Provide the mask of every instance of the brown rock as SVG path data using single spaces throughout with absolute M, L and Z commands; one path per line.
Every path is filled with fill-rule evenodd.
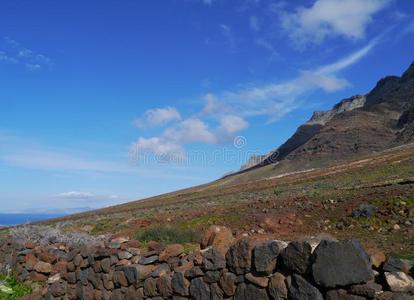
M 167 261 L 169 258 L 178 256 L 184 252 L 184 247 L 180 244 L 171 244 L 173 245 L 169 245 L 160 253 L 159 258 L 160 261 Z
M 371 256 L 371 258 L 372 266 L 378 269 L 381 267 L 386 260 L 386 256 L 385 256 L 384 252 L 380 251 L 375 253 Z
M 228 272 L 223 272 L 223 273 L 220 279 L 220 285 L 226 296 L 233 296 L 236 290 L 236 283 L 235 285 L 236 279 L 236 275 L 232 273 Z
M 57 260 L 56 256 L 53 255 L 45 251 L 43 251 L 38 254 L 38 256 L 39 260 L 52 264 L 56 262 Z
M 173 293 L 171 280 L 172 280 L 171 276 L 169 275 L 165 275 L 160 277 L 159 277 L 156 282 L 156 285 L 160 294 L 164 299 L 169 298 L 172 294 Z
M 35 265 L 38 263 L 38 259 L 31 253 L 30 253 L 25 256 L 25 263 L 26 269 L 30 271 L 34 269 Z
M 144 283 L 144 295 L 148 297 L 153 297 L 158 296 L 157 287 L 157 280 L 153 278 L 147 278 Z
M 269 278 L 265 277 L 259 277 L 255 276 L 251 273 L 249 273 L 245 275 L 245 279 L 250 282 L 260 287 L 264 287 L 263 288 L 267 287 L 269 282 Z
M 53 264 L 53 271 L 57 273 L 63 273 L 67 271 L 67 262 L 63 261 L 61 261 L 57 262 L 54 266 Z
M 211 225 L 206 231 L 203 235 L 201 242 L 201 246 L 203 249 L 209 247 L 207 246 L 212 246 L 218 250 L 224 257 L 228 250 L 234 241 L 234 238 L 231 229 L 224 226 Z
M 52 272 L 52 265 L 49 263 L 44 262 L 40 261 L 34 266 L 34 270 L 38 272 L 38 273 L 49 274 Z
M 114 283 L 120 286 L 127 287 L 128 285 L 128 281 L 126 277 L 124 272 L 120 271 L 116 271 L 115 273 L 114 271 Z
M 284 276 L 280 273 L 275 273 L 270 279 L 268 291 L 269 291 L 270 298 L 274 300 L 278 300 L 287 299 L 288 293 L 288 291 L 285 282 L 285 276 Z
M 33 272 L 30 272 L 29 276 L 31 280 L 39 282 L 46 282 L 48 279 L 48 277 L 43 274 L 39 273 L 35 271 L 31 271 Z

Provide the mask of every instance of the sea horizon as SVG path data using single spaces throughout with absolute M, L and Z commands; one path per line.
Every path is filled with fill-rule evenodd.
M 53 213 L 32 213 L 34 214 L 28 213 L 0 213 L 0 227 L 5 227 L 19 225 L 51 219 L 64 216 L 66 214 L 60 213 L 61 214 Z

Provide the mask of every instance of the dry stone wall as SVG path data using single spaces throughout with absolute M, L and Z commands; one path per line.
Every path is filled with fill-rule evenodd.
M 323 240 L 317 244 L 304 241 L 285 242 L 276 240 L 259 242 L 246 239 L 236 240 L 226 239 L 232 243 L 226 247 L 222 236 L 218 235 L 205 239 L 203 243 L 204 249 L 187 255 L 182 245 L 176 244 L 163 247 L 153 242 L 148 250 L 140 249 L 138 242 L 120 238 L 99 245 L 78 247 L 70 247 L 63 244 L 52 244 L 45 246 L 38 246 L 32 243 L 21 244 L 9 239 L 2 243 L 0 251 L 0 267 L 3 272 L 13 270 L 22 281 L 36 281 L 44 284 L 44 288 L 26 297 L 25 299 L 115 299 L 198 299 L 202 300 L 231 299 L 272 299 L 276 300 L 289 299 L 335 300 L 340 299 L 360 300 L 365 299 L 413 299 L 414 287 L 412 262 L 395 258 L 386 259 L 382 252 L 370 257 L 357 241 L 333 241 Z

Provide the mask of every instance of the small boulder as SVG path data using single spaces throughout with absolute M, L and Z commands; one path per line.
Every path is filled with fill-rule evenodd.
M 217 270 L 222 269 L 226 267 L 226 261 L 224 257 L 217 249 L 213 248 L 208 248 L 207 250 L 203 251 L 202 250 L 203 262 L 204 268 L 207 270 Z
M 359 285 L 355 285 L 351 286 L 349 290 L 351 294 L 362 296 L 369 298 L 373 298 L 378 294 L 382 292 L 382 286 L 374 282 L 370 282 L 368 283 Z
M 181 272 L 175 272 L 172 277 L 172 282 L 171 280 L 172 286 L 172 288 L 174 292 L 175 293 L 182 296 L 188 296 L 189 294 L 189 292 L 190 282 L 185 278 L 183 273 Z
M 278 300 L 287 299 L 288 295 L 288 291 L 285 282 L 285 276 L 284 276 L 280 273 L 275 273 L 274 275 L 270 277 L 269 285 L 268 289 L 270 297 L 273 300 Z
M 312 248 L 308 242 L 304 241 L 303 242 L 295 241 L 290 243 L 280 254 L 283 265 L 289 270 L 299 274 L 306 274 L 309 270 L 311 262 Z
M 49 263 L 44 262 L 40 261 L 34 266 L 34 270 L 38 272 L 39 273 L 46 274 L 50 274 L 52 271 L 52 265 Z
M 252 251 L 254 246 L 252 242 L 246 239 L 241 239 L 232 246 L 230 248 L 226 255 L 226 259 L 229 270 L 238 275 L 247 273 L 251 270 L 252 258 Z
M 371 262 L 373 267 L 377 269 L 379 269 L 383 264 L 386 260 L 386 257 L 384 253 L 385 252 L 379 251 L 371 255 Z
M 152 264 L 158 261 L 159 259 L 160 258 L 156 255 L 152 255 L 154 256 L 144 257 L 143 257 L 139 260 L 139 264 L 143 265 L 147 265 Z
M 384 272 L 403 272 L 407 274 L 409 274 L 410 269 L 413 267 L 413 261 L 398 258 L 394 257 L 389 257 L 384 264 L 383 269 Z
M 224 292 L 226 296 L 230 297 L 234 295 L 236 288 L 236 283 L 235 285 L 236 279 L 236 275 L 232 273 L 228 272 L 224 272 L 221 277 L 220 280 L 220 285 Z
M 265 300 L 269 299 L 269 298 L 265 289 L 257 287 L 256 285 L 252 284 L 240 283 L 237 287 L 235 294 L 234 299 L 241 300 L 253 300 L 251 299 L 260 300 Z
M 328 288 L 333 288 L 339 286 L 346 286 L 354 284 L 366 283 L 374 278 L 374 274 L 371 268 L 371 263 L 368 255 L 358 242 L 354 241 L 342 241 L 338 242 L 334 241 L 329 241 L 323 240 L 314 252 L 314 263 L 312 267 L 312 271 L 315 282 L 319 285 Z
M 375 216 L 376 212 L 377 214 L 378 209 L 376 206 L 369 204 L 365 203 L 361 203 L 358 208 L 354 209 L 352 212 L 352 217 L 356 218 L 358 217 L 362 217 L 369 218 Z
M 203 249 L 211 246 L 215 248 L 224 256 L 225 256 L 232 243 L 234 242 L 234 238 L 231 229 L 227 227 L 223 226 L 212 225 L 205 231 L 202 237 L 201 242 L 201 246 Z
M 168 245 L 161 253 L 160 252 L 159 259 L 161 262 L 166 261 L 170 258 L 172 257 L 176 257 L 183 253 L 184 252 L 184 248 L 183 245 L 179 244 L 170 244 L 172 245 Z
M 191 281 L 190 288 L 190 295 L 192 299 L 203 300 L 210 300 L 211 295 L 210 286 L 204 282 L 202 278 L 196 278 Z
M 414 292 L 414 279 L 407 275 L 406 273 L 402 272 L 385 272 L 384 275 L 385 275 L 385 279 L 391 291 L 396 292 Z
M 287 278 L 287 284 L 289 299 L 296 300 L 308 299 L 317 300 L 323 300 L 323 297 L 319 290 L 299 275 L 295 274 Z
M 249 273 L 245 275 L 245 279 L 250 282 L 260 287 L 265 288 L 267 287 L 269 282 L 269 278 L 265 277 L 261 277 L 255 276 L 251 273 Z
M 275 241 L 263 243 L 255 246 L 253 252 L 253 256 L 255 271 L 259 274 L 265 275 L 269 275 L 273 273 L 274 269 L 276 268 L 277 258 L 279 254 L 280 250 L 278 243 Z

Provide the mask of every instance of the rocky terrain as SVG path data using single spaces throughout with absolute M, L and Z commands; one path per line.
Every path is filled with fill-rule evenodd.
M 16 272 L 19 280 L 39 284 L 35 291 L 20 299 L 83 299 L 87 300 L 110 299 L 194 299 L 206 300 L 233 299 L 239 300 L 260 299 L 316 299 L 351 299 L 355 300 L 372 299 L 413 299 L 414 291 L 414 271 L 413 262 L 393 257 L 386 258 L 384 252 L 378 251 L 369 255 L 357 241 L 322 240 L 314 238 L 299 241 L 289 242 L 278 240 L 258 240 L 247 238 L 235 239 L 229 227 L 211 226 L 204 234 L 201 240 L 201 249 L 186 253 L 184 246 L 180 244 L 163 245 L 152 241 L 145 248 L 137 241 L 124 237 L 76 243 L 61 243 L 52 238 L 35 241 L 26 238 L 19 243 L 19 234 L 3 238 L 0 250 L 0 270 L 5 271 L 12 269 Z

